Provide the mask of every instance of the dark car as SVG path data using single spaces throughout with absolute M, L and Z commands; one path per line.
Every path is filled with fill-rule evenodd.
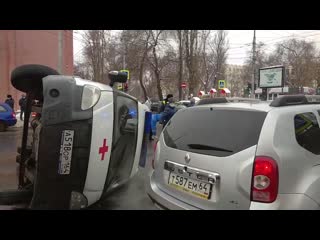
M 15 125 L 17 121 L 16 116 L 14 112 L 10 106 L 8 104 L 4 103 L 0 103 L 0 132 L 2 132 L 6 130 L 8 126 L 13 126 Z

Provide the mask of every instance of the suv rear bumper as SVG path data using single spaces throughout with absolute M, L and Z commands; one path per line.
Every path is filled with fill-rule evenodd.
M 315 210 L 319 209 L 319 205 L 312 199 L 306 195 L 304 194 L 278 194 L 277 200 L 275 202 L 271 203 L 267 203 L 251 202 L 250 209 L 251 210 Z
M 146 190 L 149 197 L 154 203 L 157 207 L 161 209 L 176 210 L 199 210 L 199 208 L 196 208 L 177 199 L 169 195 L 161 190 L 157 185 L 154 180 L 154 174 L 153 176 L 154 171 L 151 172 L 153 173 L 148 176 L 147 177 L 146 186 Z
M 320 206 L 312 199 L 306 195 L 302 194 L 278 194 L 277 200 L 272 203 L 267 203 L 251 202 L 249 210 L 313 210 L 320 209 Z M 146 188 L 148 195 L 157 207 L 161 209 L 178 210 L 198 210 L 200 209 L 195 207 L 185 203 L 169 195 L 161 190 L 157 185 L 154 180 L 153 173 L 155 172 L 153 171 L 147 178 Z

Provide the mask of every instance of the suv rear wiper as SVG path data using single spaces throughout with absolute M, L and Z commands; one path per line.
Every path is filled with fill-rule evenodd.
M 233 151 L 226 149 L 212 146 L 200 144 L 190 144 L 186 145 L 188 146 L 192 149 L 207 150 L 213 150 L 220 151 L 229 152 L 233 152 Z

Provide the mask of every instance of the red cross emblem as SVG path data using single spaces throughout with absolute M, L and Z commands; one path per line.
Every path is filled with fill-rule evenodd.
M 106 139 L 104 139 L 103 142 L 103 146 L 99 148 L 99 154 L 102 154 L 101 159 L 102 160 L 104 160 L 105 153 L 108 152 L 108 146 L 106 146 Z

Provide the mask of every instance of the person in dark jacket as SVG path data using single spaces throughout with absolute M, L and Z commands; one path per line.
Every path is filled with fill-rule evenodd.
M 193 98 L 190 99 L 190 103 L 189 107 L 195 106 L 195 99 Z
M 162 103 L 160 110 L 160 113 L 164 112 L 165 108 L 168 103 L 172 103 L 173 101 L 173 96 L 172 94 L 168 94 L 166 98 L 166 99 L 163 100 Z
M 164 110 L 161 114 L 161 117 L 159 122 L 165 127 L 165 126 L 176 112 L 177 111 L 176 107 L 173 102 L 174 101 L 173 96 L 168 98 L 168 103 L 166 105 Z
M 26 114 L 25 113 L 26 107 L 26 99 L 25 95 L 22 95 L 22 96 L 19 101 L 20 110 L 21 110 L 20 116 L 20 120 L 23 121 L 23 119 L 22 115 Z
M 5 103 L 9 105 L 13 110 L 14 112 L 14 100 L 11 95 L 7 95 L 7 100 L 6 98 Z

